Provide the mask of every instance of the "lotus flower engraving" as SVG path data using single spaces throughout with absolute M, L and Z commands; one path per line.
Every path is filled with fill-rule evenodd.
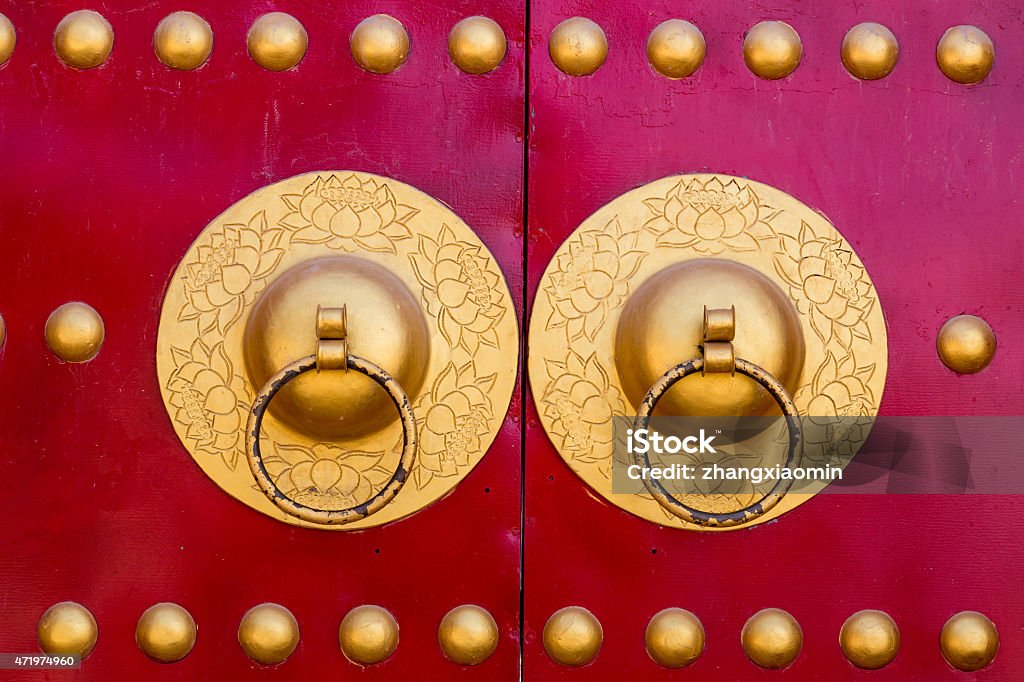
M 285 230 L 268 228 L 265 212 L 261 211 L 250 219 L 247 224 L 226 224 L 222 231 L 213 232 L 205 243 L 198 246 L 198 259 L 188 264 L 184 278 L 184 286 L 187 303 L 179 313 L 179 321 L 196 320 L 200 334 L 215 330 L 223 337 L 227 330 L 239 320 L 245 307 L 252 303 L 264 287 L 266 278 L 274 272 L 286 252 L 279 246 Z
M 594 449 L 606 451 L 615 438 L 612 414 L 622 414 L 624 409 L 618 388 L 612 384 L 606 371 L 592 352 L 586 359 L 571 349 L 564 362 L 545 359 L 545 369 L 550 381 L 542 397 L 543 413 L 550 426 L 548 435 L 557 440 L 560 450 L 571 453 L 573 459 L 585 462 L 595 462 Z
M 553 308 L 546 325 L 547 329 L 565 327 L 567 340 L 571 342 L 582 337 L 592 341 L 603 326 L 610 311 L 621 307 L 629 292 L 629 280 L 635 275 L 648 252 L 637 249 L 638 231 L 624 232 L 617 218 L 607 224 L 603 231 L 590 231 L 581 233 L 568 243 L 568 252 L 557 256 L 556 268 L 549 276 L 549 283 L 543 288 Z
M 399 204 L 387 184 L 371 178 L 361 181 L 353 173 L 342 179 L 333 174 L 326 178 L 320 176 L 305 188 L 302 194 L 286 194 L 281 197 L 290 212 L 280 219 L 280 224 L 293 231 L 291 239 L 293 243 L 320 244 L 348 252 L 362 249 L 373 252 L 396 253 L 396 242 L 410 238 L 410 230 L 405 224 L 420 211 L 410 206 Z
M 727 250 L 737 252 L 760 250 L 759 241 L 776 236 L 768 221 L 777 213 L 762 205 L 750 186 L 742 186 L 733 179 L 724 184 L 715 176 L 703 182 L 697 179 L 679 182 L 662 197 L 649 198 L 643 202 L 654 215 L 643 227 L 656 235 L 658 246 L 691 248 L 701 254 L 715 255 Z
M 348 450 L 329 444 L 318 444 L 311 447 L 294 444 L 277 443 L 263 438 L 264 466 L 282 492 L 301 504 L 317 509 L 343 509 L 355 506 L 369 499 L 386 484 L 393 474 L 393 468 L 389 469 L 384 463 L 386 453 Z
M 875 401 L 868 385 L 875 370 L 874 364 L 859 368 L 852 353 L 840 359 L 829 353 L 810 384 L 796 394 L 799 401 L 807 398 L 800 393 L 808 392 L 810 398 L 806 412 L 808 417 L 803 420 L 804 430 L 805 456 L 818 461 L 837 461 L 844 464 L 850 460 L 867 437 L 874 420 L 872 414 Z

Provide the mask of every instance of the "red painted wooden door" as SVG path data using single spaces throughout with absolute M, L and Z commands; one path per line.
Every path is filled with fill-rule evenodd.
M 525 8 L 519 0 L 476 3 L 268 2 L 103 2 L 94 6 L 112 25 L 116 39 L 110 60 L 99 68 L 78 72 L 57 61 L 52 45 L 54 28 L 81 4 L 55 0 L 36 3 L 0 1 L 0 10 L 17 29 L 17 48 L 0 73 L 0 307 L 8 335 L 0 354 L 0 430 L 4 467 L 0 536 L 0 652 L 36 652 L 36 622 L 49 605 L 70 599 L 89 607 L 99 625 L 99 642 L 79 673 L 0 672 L 2 679 L 241 679 L 250 675 L 281 679 L 323 679 L 327 677 L 515 679 L 518 664 L 520 460 L 518 390 L 496 441 L 479 466 L 450 495 L 412 517 L 385 526 L 352 533 L 299 529 L 255 512 L 216 488 L 182 448 L 161 402 L 155 360 L 160 305 L 173 270 L 201 229 L 233 203 L 262 186 L 308 171 L 350 169 L 392 177 L 442 200 L 467 222 L 495 255 L 521 311 Z M 299 647 L 286 663 L 262 671 L 243 654 L 235 636 L 245 610 L 266 601 L 290 608 L 302 629 Z M 364 603 L 385 606 L 400 623 L 400 644 L 391 659 L 361 671 L 338 650 L 338 623 L 347 610 Z M 449 609 L 470 602 L 491 612 L 500 631 L 497 651 L 483 665 L 464 669 L 444 659 L 437 645 L 438 622 Z M 107 341 L 93 362 L 71 366 L 56 359 L 44 343 L 43 327 L 52 310 L 69 301 L 86 301 L 104 317 Z M 198 624 L 198 642 L 188 658 L 164 667 L 145 658 L 133 640 L 141 612 L 157 602 L 176 602 L 189 610 Z M 173 72 L 154 57 L 152 33 L 162 17 L 185 8 L 207 19 L 216 38 L 211 60 L 197 71 Z M 246 51 L 246 31 L 259 14 L 284 10 L 301 21 L 309 35 L 309 51 L 296 69 L 275 74 L 256 65 Z M 409 61 L 395 73 L 380 75 L 360 70 L 349 53 L 348 36 L 359 21 L 382 10 L 401 21 L 412 37 Z M 508 55 L 495 72 L 478 77 L 461 72 L 449 59 L 445 42 L 454 23 L 471 14 L 488 14 L 508 37 Z
M 641 8 L 604 2 L 545 0 L 532 4 L 531 27 L 527 306 L 543 295 L 537 286 L 556 249 L 585 218 L 620 194 L 662 177 L 680 173 L 718 173 L 744 177 L 780 188 L 827 216 L 859 253 L 877 288 L 888 328 L 889 368 L 881 415 L 1020 415 L 1024 409 L 1021 293 L 1020 172 L 1024 143 L 1017 126 L 1024 55 L 1020 9 L 1004 3 L 698 1 L 692 3 L 648 2 Z M 740 630 L 748 618 L 765 607 L 785 608 L 802 625 L 804 650 L 781 678 L 828 680 L 846 679 L 933 680 L 962 678 L 939 655 L 939 632 L 946 619 L 961 610 L 978 610 L 994 621 L 1003 638 L 997 659 L 978 679 L 1018 680 L 1024 667 L 1024 600 L 1012 569 L 1024 559 L 1014 519 L 1021 509 L 1019 496 L 941 496 L 821 495 L 770 523 L 728 533 L 700 533 L 659 527 L 610 505 L 586 487 L 561 460 L 541 426 L 535 403 L 529 400 L 526 414 L 523 671 L 525 680 L 705 679 L 742 680 L 773 676 L 747 660 L 740 645 Z M 673 672 L 659 666 L 644 651 L 644 630 L 651 616 L 665 607 L 684 607 L 700 617 L 708 634 L 705 653 L 692 667 Z M 895 619 L 902 633 L 902 648 L 891 666 L 873 673 L 855 670 L 836 644 L 843 620 L 860 609 L 883 609 Z M 946 319 L 961 313 L 979 314 L 994 327 L 1000 349 L 984 373 L 962 376 L 947 370 L 936 356 L 936 334 Z M 559 665 L 546 656 L 542 641 L 543 625 L 553 612 L 571 604 L 588 608 L 604 626 L 604 645 L 594 662 L 580 669 Z M 749 27 L 769 18 L 789 22 L 803 40 L 804 60 L 790 77 L 776 81 L 758 80 L 745 66 L 740 46 Z M 646 62 L 645 43 L 655 25 L 677 16 L 698 25 L 707 40 L 707 57 L 696 75 L 676 82 L 657 75 Z M 996 45 L 995 69 L 981 85 L 951 83 L 936 66 L 936 44 L 946 29 L 959 23 L 981 26 Z M 597 22 L 608 36 L 608 60 L 592 76 L 572 77 L 559 72 L 547 55 L 548 35 L 558 23 L 577 14 Z M 874 82 L 852 79 L 839 59 L 845 31 L 865 20 L 887 25 L 900 40 L 900 61 L 890 76 Z

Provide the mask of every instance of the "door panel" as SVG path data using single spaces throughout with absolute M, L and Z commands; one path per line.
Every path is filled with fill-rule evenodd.
M 876 286 L 888 333 L 888 372 L 880 415 L 1020 415 L 1022 407 L 1020 239 L 1017 230 L 1022 140 L 1014 129 L 1022 60 L 1018 11 L 1004 4 L 730 2 L 648 3 L 644 12 L 605 3 L 550 0 L 532 5 L 531 39 L 527 305 L 545 295 L 540 281 L 558 247 L 589 216 L 619 195 L 660 178 L 681 173 L 722 173 L 772 185 L 824 214 L 854 248 Z M 1021 503 L 1017 496 L 820 495 L 769 523 L 725 533 L 702 533 L 662 527 L 619 510 L 586 486 L 561 459 L 541 425 L 535 401 L 526 401 L 524 679 L 617 679 L 652 676 L 703 679 L 751 679 L 763 672 L 744 657 L 739 634 L 746 620 L 764 607 L 785 608 L 803 627 L 803 649 L 784 677 L 830 680 L 856 675 L 836 643 L 844 620 L 860 609 L 881 609 L 896 619 L 903 643 L 893 663 L 872 677 L 903 680 L 957 678 L 939 652 L 939 632 L 947 618 L 962 610 L 980 610 L 996 623 L 1003 645 L 984 679 L 1014 680 L 1024 666 L 1024 651 L 1017 632 L 1024 601 L 1006 570 L 1024 558 L 1010 521 Z M 668 672 L 644 652 L 644 630 L 651 616 L 668 606 L 692 610 L 706 629 L 706 650 L 691 668 Z M 961 313 L 979 315 L 994 328 L 999 348 L 990 366 L 980 374 L 960 375 L 945 368 L 936 355 L 936 334 L 945 321 Z M 687 79 L 669 80 L 652 71 L 643 49 L 653 27 L 674 16 L 694 22 L 706 39 L 707 55 L 701 69 Z M 747 28 L 768 18 L 790 23 L 802 39 L 803 61 L 790 77 L 774 81 L 758 79 L 745 67 L 741 47 Z M 545 652 L 541 634 L 550 615 L 568 605 L 589 609 L 603 625 L 604 643 L 594 662 L 579 669 L 555 663 Z M 955 84 L 936 67 L 936 43 L 948 27 L 960 24 L 980 26 L 996 44 L 995 70 L 978 86 Z M 557 70 L 548 55 L 548 37 L 559 22 L 576 15 L 596 21 L 608 36 L 608 60 L 591 76 L 571 77 Z M 889 77 L 875 81 L 854 80 L 840 61 L 840 45 L 847 30 L 865 20 L 887 25 L 899 39 L 899 62 Z
M 62 2 L 0 3 L 18 31 L 17 48 L 0 75 L 0 228 L 5 254 L 0 272 L 0 309 L 8 335 L 0 354 L 0 438 L 7 453 L 0 572 L 5 594 L 0 607 L 0 652 L 36 652 L 36 622 L 50 605 L 70 599 L 89 607 L 99 625 L 99 642 L 82 667 L 86 679 L 237 679 L 259 667 L 242 653 L 235 634 L 245 611 L 265 601 L 290 608 L 302 630 L 298 649 L 285 664 L 258 672 L 283 680 L 357 673 L 338 648 L 338 621 L 354 606 L 377 603 L 392 612 L 400 627 L 400 644 L 391 659 L 362 671 L 368 677 L 513 679 L 518 665 L 520 440 L 518 389 L 495 441 L 479 466 L 444 499 L 401 521 L 357 532 L 329 532 L 289 526 L 237 502 L 206 477 L 179 441 L 163 406 L 156 368 L 157 330 L 163 298 L 178 262 L 203 228 L 231 205 L 261 187 L 305 172 L 344 169 L 373 173 L 407 183 L 448 204 L 481 238 L 505 273 L 516 311 L 521 311 L 524 4 L 392 2 L 386 9 L 410 32 L 412 48 L 407 64 L 386 76 L 362 71 L 349 55 L 348 36 L 359 21 L 382 8 L 366 1 L 342 5 L 197 2 L 187 6 L 211 24 L 215 46 L 209 63 L 197 71 L 172 71 L 155 58 L 151 40 L 158 21 L 181 6 L 163 1 L 137 7 L 135 3 L 105 3 L 101 10 L 114 29 L 115 43 L 109 62 L 89 71 L 74 71 L 57 60 L 51 47 L 54 28 L 78 4 Z M 140 654 L 133 637 L 142 610 L 165 600 L 185 606 L 198 623 L 198 642 L 189 657 L 162 667 Z M 496 653 L 482 665 L 463 668 L 444 659 L 437 645 L 437 628 L 446 611 L 470 602 L 491 612 L 500 631 Z M 44 325 L 52 310 L 69 301 L 86 301 L 101 314 L 107 335 L 99 356 L 84 365 L 60 362 L 44 344 Z M 246 52 L 246 31 L 260 13 L 284 8 L 305 26 L 310 48 L 296 69 L 277 73 L 258 67 Z M 494 18 L 508 37 L 508 55 L 492 74 L 471 76 L 457 69 L 446 52 L 447 35 L 457 21 L 476 12 Z M 63 673 L 0 673 L 6 679 L 63 679 Z

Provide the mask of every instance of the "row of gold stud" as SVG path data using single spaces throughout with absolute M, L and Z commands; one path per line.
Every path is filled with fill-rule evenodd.
M 94 308 L 83 302 L 69 302 L 55 309 L 46 322 L 45 337 L 47 344 L 57 357 L 67 362 L 81 363 L 91 360 L 99 353 L 105 338 L 105 327 L 102 318 Z M 939 357 L 945 366 L 959 374 L 974 374 L 986 368 L 995 356 L 997 344 L 994 332 L 984 319 L 971 315 L 960 315 L 949 319 L 941 328 L 936 339 L 936 346 Z M 6 324 L 0 314 L 0 349 L 6 340 Z
M 281 664 L 290 657 L 299 643 L 300 632 L 297 620 L 287 608 L 278 604 L 264 603 L 251 608 L 241 619 L 238 630 L 238 641 L 241 648 L 253 661 L 265 665 Z M 477 665 L 488 659 L 496 649 L 499 639 L 499 631 L 495 620 L 486 609 L 471 604 L 454 607 L 441 619 L 438 629 L 438 642 L 444 657 L 458 665 Z M 156 604 L 145 610 L 138 621 L 135 635 L 136 643 L 142 652 L 156 662 L 171 663 L 184 659 L 192 650 L 197 640 L 198 628 L 191 614 L 178 604 L 166 602 Z M 399 642 L 399 626 L 393 615 L 381 606 L 363 605 L 352 609 L 341 620 L 338 633 L 340 649 L 349 660 L 360 665 L 373 665 L 388 659 L 397 649 Z M 68 601 L 53 605 L 40 618 L 37 628 L 38 643 L 43 652 L 53 655 L 77 656 L 80 660 L 86 658 L 98 643 L 99 631 L 96 619 L 84 605 Z
M 114 47 L 114 31 L 109 21 L 99 13 L 89 10 L 79 10 L 69 14 L 60 21 L 54 33 L 53 44 L 55 52 L 62 62 L 75 69 L 86 70 L 100 66 L 109 59 Z M 194 12 L 180 11 L 166 16 L 156 27 L 153 38 L 154 51 L 161 62 L 172 69 L 193 70 L 205 65 L 213 52 L 214 36 L 210 24 Z M 286 71 L 298 65 L 308 50 L 308 35 L 302 24 L 291 15 L 280 12 L 270 12 L 255 19 L 247 34 L 248 51 L 254 61 L 269 71 Z M 393 72 L 405 63 L 410 53 L 409 33 L 398 20 L 384 13 L 365 18 L 357 25 L 350 36 L 350 52 L 359 66 L 370 72 L 384 74 Z M 506 35 L 496 22 L 484 16 L 470 16 L 457 23 L 449 34 L 448 51 L 453 62 L 466 73 L 479 74 L 490 72 L 502 62 L 507 50 Z M 0 67 L 12 57 L 17 39 L 15 28 L 7 17 L 0 13 Z
M 795 661 L 803 648 L 803 631 L 792 615 L 782 609 L 768 608 L 755 613 L 744 625 L 740 634 L 742 648 L 751 662 L 765 669 L 784 669 Z M 656 663 L 669 668 L 682 668 L 693 664 L 703 653 L 706 637 L 702 623 L 693 613 L 679 608 L 668 608 L 654 615 L 649 622 L 644 635 L 646 651 Z M 888 614 L 875 610 L 862 610 L 850 616 L 840 629 L 839 645 L 846 659 L 859 669 L 878 670 L 894 660 L 900 649 L 900 634 L 898 626 Z M 603 629 L 595 615 L 583 607 L 571 606 L 556 611 L 545 624 L 542 637 L 545 650 L 555 662 L 570 666 L 585 666 L 597 657 L 603 642 Z M 986 667 L 995 659 L 999 646 L 999 635 L 993 622 L 980 612 L 964 611 L 954 615 L 943 625 L 939 637 L 939 648 L 946 661 L 960 671 L 976 671 Z
M 773 81 L 793 74 L 804 56 L 799 33 L 782 21 L 764 21 L 753 26 L 745 35 L 742 46 L 745 63 L 754 75 Z M 256 63 L 271 71 L 284 71 L 296 67 L 308 49 L 308 35 L 299 20 L 280 11 L 260 15 L 247 34 L 248 51 Z M 95 11 L 81 10 L 65 16 L 54 33 L 54 48 L 61 61 L 76 69 L 91 69 L 104 63 L 113 51 L 114 33 L 109 21 Z M 702 33 L 692 22 L 672 18 L 656 26 L 647 41 L 647 57 L 653 69 L 668 78 L 677 79 L 693 75 L 703 63 L 708 49 Z M 203 18 L 191 12 L 180 11 L 166 16 L 155 29 L 153 43 L 158 58 L 168 67 L 191 71 L 205 64 L 213 50 L 213 31 Z M 598 71 L 608 56 L 608 40 L 600 25 L 585 17 L 573 17 L 558 24 L 549 36 L 549 54 L 556 67 L 570 76 L 586 76 Z M 410 56 L 409 34 L 399 20 L 381 13 L 367 18 L 357 25 L 350 38 L 350 50 L 355 61 L 367 71 L 384 74 L 397 70 Z M 961 25 L 947 29 L 936 45 L 937 66 L 952 80 L 964 84 L 978 83 L 988 75 L 994 65 L 994 46 L 988 35 L 977 26 Z M 890 74 L 898 62 L 899 44 L 891 30 L 880 24 L 867 21 L 848 30 L 840 49 L 842 63 L 854 77 L 865 80 L 877 80 Z M 452 61 L 466 73 L 483 74 L 499 66 L 507 51 L 506 35 L 495 21 L 475 15 L 458 22 L 449 34 L 448 49 Z M 10 59 L 17 41 L 13 24 L 0 13 L 0 66 Z
M 751 72 L 761 78 L 771 80 L 785 78 L 795 71 L 804 56 L 800 36 L 793 27 L 782 21 L 763 21 L 750 28 L 743 39 L 742 50 L 745 63 Z M 704 62 L 707 48 L 703 34 L 693 23 L 679 19 L 670 19 L 659 24 L 650 34 L 646 48 L 648 60 L 655 71 L 671 79 L 685 78 L 695 73 Z M 602 28 L 592 20 L 582 17 L 573 17 L 558 24 L 549 36 L 549 56 L 557 68 L 570 76 L 585 76 L 596 72 L 605 62 L 608 52 L 608 40 Z M 979 28 L 967 24 L 949 28 L 938 41 L 936 51 L 937 64 L 944 74 L 953 81 L 965 84 L 981 82 L 991 70 L 994 62 L 994 48 L 991 39 Z M 878 23 L 868 22 L 856 25 L 847 32 L 840 47 L 841 61 L 852 76 L 864 80 L 875 80 L 885 77 L 895 68 L 899 54 L 899 44 L 891 30 Z

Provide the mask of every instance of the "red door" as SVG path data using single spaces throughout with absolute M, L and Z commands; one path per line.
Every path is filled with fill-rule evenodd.
M 1021 498 L 1009 495 L 819 495 L 767 523 L 716 534 L 682 529 L 671 515 L 654 522 L 622 509 L 630 504 L 601 485 L 588 485 L 578 475 L 601 465 L 586 459 L 609 411 L 600 398 L 615 395 L 621 346 L 600 339 L 626 298 L 645 283 L 644 265 L 666 242 L 646 252 L 635 244 L 645 225 L 705 258 L 748 258 L 741 242 L 751 234 L 759 245 L 780 237 L 759 232 L 747 209 L 753 191 L 763 207 L 774 187 L 804 205 L 808 224 L 827 218 L 856 255 L 873 281 L 889 341 L 880 415 L 1021 415 L 1021 241 L 1018 231 L 1022 142 L 1016 128 L 1022 58 L 1020 12 L 1006 5 L 904 2 L 761 3 L 749 2 L 646 3 L 642 11 L 608 3 L 535 2 L 531 15 L 530 121 L 527 296 L 531 319 L 529 360 L 532 397 L 526 416 L 524 679 L 752 679 L 770 675 L 745 657 L 740 632 L 754 614 L 769 607 L 787 611 L 802 629 L 802 649 L 781 675 L 798 679 L 939 680 L 964 676 L 943 660 L 939 634 L 947 620 L 961 611 L 978 611 L 993 622 L 1001 640 L 997 657 L 977 679 L 1017 680 L 1024 668 L 1024 642 L 1019 635 L 1024 603 L 1010 568 L 1024 559 L 1013 521 Z M 893 661 L 876 673 L 862 673 L 846 659 L 838 643 L 844 620 L 865 608 L 886 612 L 895 623 L 903 640 Z M 678 671 L 661 666 L 645 652 L 645 630 L 654 614 L 671 607 L 689 610 L 702 622 L 707 642 L 695 663 Z M 947 320 L 962 313 L 981 317 L 994 331 L 998 346 L 990 365 L 977 374 L 960 374 L 945 367 L 936 352 L 937 335 Z M 707 41 L 703 64 L 691 76 L 671 81 L 649 65 L 644 46 L 654 28 L 671 17 L 691 21 Z M 786 21 L 802 43 L 802 60 L 790 76 L 773 80 L 755 76 L 744 62 L 743 38 L 759 21 Z M 936 66 L 936 47 L 945 31 L 958 24 L 979 27 L 995 45 L 994 69 L 978 85 L 955 82 Z M 892 74 L 874 81 L 856 78 L 844 68 L 840 49 L 847 31 L 865 21 L 888 26 L 900 48 Z M 549 42 L 560 23 L 576 15 L 590 19 L 607 35 L 607 60 L 590 75 L 568 75 L 549 56 Z M 842 305 L 818 318 L 833 334 L 831 381 L 842 375 L 840 347 L 857 347 L 860 315 Z M 573 70 L 594 69 L 586 60 L 602 43 L 590 27 L 575 26 L 575 52 L 556 40 L 550 49 Z M 595 657 L 596 626 L 584 615 L 545 630 L 550 617 L 566 607 L 583 607 L 602 625 L 604 641 Z M 815 308 L 821 315 L 842 287 L 838 273 L 851 272 L 848 256 Z M 676 333 L 685 340 L 690 315 L 680 301 Z M 798 256 L 811 269 L 824 252 L 806 248 Z M 569 332 L 558 361 L 550 334 Z M 544 648 L 553 642 L 572 666 L 556 662 Z M 736 348 L 741 353 L 741 309 L 737 303 Z M 823 235 L 800 234 L 805 247 Z M 803 335 L 808 347 L 820 343 L 814 333 Z M 975 642 L 991 643 L 982 627 Z M 681 58 L 693 43 L 679 40 Z M 847 400 L 856 384 L 843 384 Z
M 235 679 L 258 674 L 287 680 L 340 676 L 513 679 L 518 668 L 520 443 L 516 383 L 521 296 L 522 132 L 524 104 L 524 6 L 516 1 L 425 6 L 420 3 L 193 3 L 187 6 L 209 24 L 214 46 L 206 65 L 188 71 L 187 61 L 209 36 L 192 18 L 155 42 L 186 71 L 167 67 L 154 52 L 154 30 L 179 4 L 100 3 L 101 19 L 75 14 L 55 41 L 70 67 L 55 54 L 54 31 L 77 3 L 3 3 L 0 10 L 14 28 L 17 43 L 0 72 L 0 233 L 4 254 L 0 277 L 0 309 L 7 337 L 0 352 L 0 438 L 6 451 L 0 652 L 38 652 L 37 625 L 49 607 L 69 600 L 89 609 L 99 637 L 80 674 L 96 680 Z M 244 451 L 245 413 L 232 390 L 256 391 L 246 365 L 218 334 L 240 334 L 252 306 L 302 249 L 324 249 L 327 258 L 377 259 L 425 314 L 437 370 L 408 391 L 419 429 L 419 457 L 395 503 L 434 490 L 388 523 L 352 532 L 296 526 L 254 485 Z M 346 438 L 321 438 L 325 451 L 284 438 L 278 460 L 264 447 L 267 469 L 278 484 L 355 498 L 368 492 L 346 478 L 371 466 Z M 165 601 L 185 608 L 199 629 L 195 646 L 182 661 L 161 665 L 149 659 L 135 642 L 142 612 Z M 339 622 L 362 604 L 383 607 L 398 624 L 398 648 L 382 663 L 359 666 L 339 650 Z M 70 302 L 87 303 L 101 318 L 106 337 L 94 359 L 77 364 L 58 359 L 43 336 L 50 313 Z M 463 73 L 445 49 L 454 24 L 473 14 L 487 15 L 507 40 L 507 55 L 487 74 Z M 244 654 L 239 638 L 266 649 L 290 637 L 282 612 L 240 634 L 240 622 L 251 607 L 270 602 L 288 609 L 298 624 L 299 644 L 284 663 L 263 667 Z M 96 317 L 80 306 L 54 318 L 50 343 L 72 360 L 92 355 Z M 493 616 L 493 631 L 477 609 L 447 631 L 455 657 L 474 626 L 484 643 L 472 668 L 447 660 L 437 644 L 442 617 L 460 605 L 475 605 Z M 305 301 L 308 324 L 289 331 L 312 353 L 315 304 L 347 305 L 353 353 L 359 325 L 380 312 L 335 289 L 336 299 Z M 266 69 L 247 52 L 247 33 L 260 16 L 277 9 L 290 13 L 253 40 Z M 348 633 L 357 646 L 387 648 L 391 627 L 379 613 L 368 641 Z M 173 339 L 160 320 L 166 297 L 184 296 L 193 307 L 176 309 L 169 322 L 182 325 Z M 3 679 L 66 679 L 76 673 L 1 671 Z M 363 352 L 371 361 L 386 340 L 363 335 Z M 380 487 L 397 465 L 386 460 L 367 485 Z M 468 362 L 501 346 L 490 372 Z M 356 25 L 383 10 L 394 20 L 376 20 L 360 35 Z M 356 30 L 358 53 L 375 74 L 354 61 L 348 38 Z M 44 638 L 72 637 L 51 623 Z M 145 630 L 141 639 L 158 642 L 169 634 Z M 423 246 L 417 264 L 404 255 Z M 114 48 L 104 61 L 109 30 Z

